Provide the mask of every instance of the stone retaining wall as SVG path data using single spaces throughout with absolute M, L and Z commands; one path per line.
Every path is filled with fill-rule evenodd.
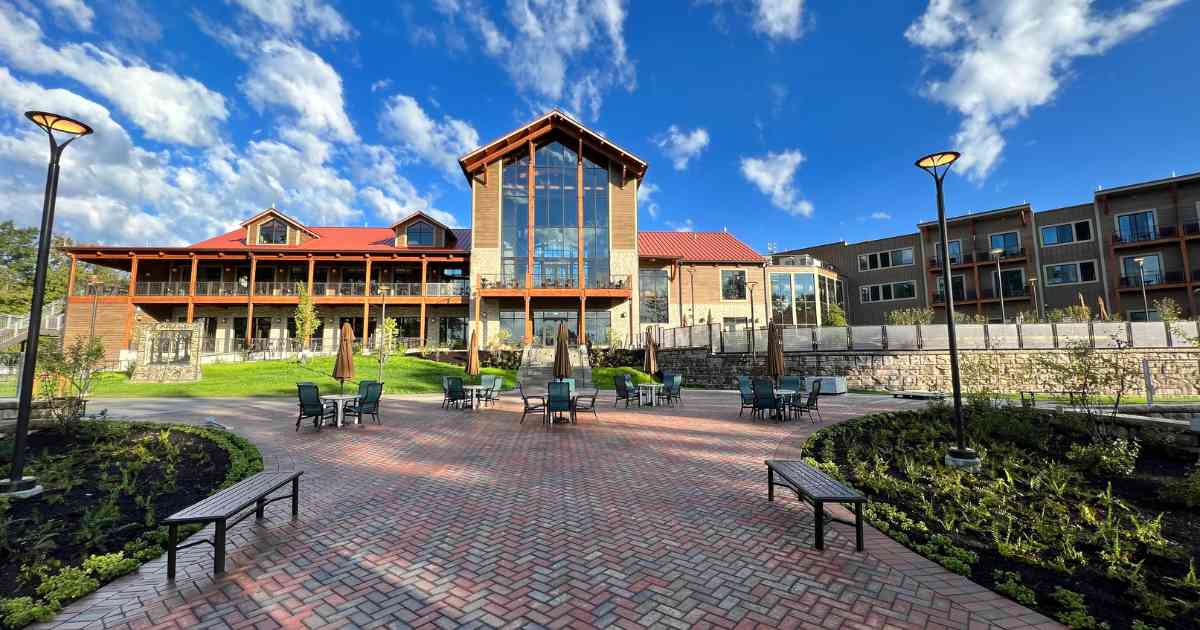
M 15 429 L 18 412 L 18 400 L 14 398 L 0 398 L 0 434 L 7 434 Z M 47 402 L 34 400 L 31 406 L 30 425 L 33 429 L 45 426 L 50 423 Z
M 793 352 L 784 354 L 787 371 L 795 374 L 845 376 L 850 389 L 947 391 L 951 389 L 948 351 L 914 351 Z M 737 375 L 766 373 L 766 353 L 757 353 L 752 364 L 750 355 L 745 353 L 711 354 L 707 347 L 660 349 L 657 362 L 663 371 L 682 373 L 686 387 L 735 389 Z M 1104 354 L 1117 353 L 1140 371 L 1142 359 L 1148 359 L 1156 396 L 1200 395 L 1200 349 L 1174 349 L 1096 350 Z M 1064 350 L 1013 350 L 973 351 L 960 351 L 960 356 L 987 353 L 995 356 L 996 375 L 995 390 L 1014 392 L 1022 390 L 1060 391 L 1062 386 L 1052 381 L 1053 375 L 1037 363 L 1040 356 L 1062 354 Z M 1144 380 L 1140 376 L 1126 394 L 1145 395 Z

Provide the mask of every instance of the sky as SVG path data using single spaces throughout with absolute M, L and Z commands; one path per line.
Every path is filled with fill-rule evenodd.
M 471 200 L 457 157 L 557 107 L 651 164 L 639 193 L 642 230 L 729 230 L 761 252 L 913 232 L 917 222 L 935 217 L 933 180 L 912 165 L 924 153 L 954 148 L 964 154 L 945 183 L 950 215 L 1029 202 L 1038 210 L 1089 202 L 1097 188 L 1200 171 L 1200 2 L 1184 0 L 969 0 L 814 2 L 810 0 L 580 1 L 572 0 L 214 0 L 193 5 L 167 0 L 0 0 L 0 220 L 38 224 L 48 155 L 44 134 L 21 115 L 28 109 L 48 110 L 76 117 L 96 128 L 64 153 L 55 230 L 84 243 L 182 245 L 224 233 L 271 204 L 309 225 L 386 225 L 419 209 L 453 226 L 469 226 Z

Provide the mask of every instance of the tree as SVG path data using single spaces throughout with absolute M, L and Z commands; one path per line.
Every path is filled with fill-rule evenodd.
M 378 337 L 376 352 L 378 353 L 379 373 L 379 380 L 383 382 L 383 371 L 387 358 L 394 349 L 397 341 L 398 329 L 395 319 L 391 318 L 384 318 L 377 328 L 376 333 Z
M 1161 321 L 1171 324 L 1181 319 L 1182 310 L 1175 300 L 1169 297 L 1166 297 L 1153 301 L 1154 308 L 1158 311 Z
M 843 310 L 838 304 L 829 304 L 826 308 L 822 324 L 825 326 L 844 327 L 848 324 Z
M 902 309 L 895 309 L 887 313 L 887 325 L 927 325 L 933 322 L 934 314 L 933 310 L 928 308 L 906 308 Z
M 101 339 L 97 337 L 78 337 L 61 350 L 55 342 L 44 342 L 39 345 L 39 368 L 42 375 L 39 381 L 39 396 L 47 401 L 49 410 L 54 420 L 64 426 L 78 419 L 82 412 L 82 401 L 90 391 L 96 371 L 104 357 L 105 351 Z
M 19 228 L 11 220 L 0 222 L 0 313 L 7 314 L 28 315 L 30 305 L 37 258 L 38 227 Z M 45 286 L 45 302 L 49 303 L 63 298 L 67 288 L 70 265 L 70 258 L 60 250 L 73 243 L 69 238 L 57 236 L 52 239 Z
M 301 355 L 301 360 L 306 362 L 311 339 L 320 323 L 319 315 L 308 290 L 306 283 L 298 282 L 296 288 L 299 299 L 294 315 L 296 331 L 302 342 Z

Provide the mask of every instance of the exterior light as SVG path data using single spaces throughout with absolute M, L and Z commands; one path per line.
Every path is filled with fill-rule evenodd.
M 957 445 L 947 451 L 945 460 L 948 465 L 976 471 L 982 467 L 977 453 L 966 445 L 965 430 L 962 412 L 961 386 L 957 352 L 956 330 L 954 318 L 954 300 L 952 287 L 951 266 L 949 262 L 947 232 L 943 191 L 943 181 L 951 166 L 962 154 L 954 151 L 931 153 L 916 160 L 915 165 L 930 174 L 935 180 L 940 238 L 939 250 L 943 261 L 942 269 L 947 322 L 948 342 L 954 406 L 954 416 Z
M 91 127 L 81 122 L 65 116 L 41 111 L 27 111 L 25 116 L 48 133 L 58 131 L 75 137 L 79 137 L 91 134 L 93 131 Z

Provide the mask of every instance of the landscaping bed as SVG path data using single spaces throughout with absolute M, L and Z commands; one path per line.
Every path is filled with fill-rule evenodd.
M 254 445 L 231 433 L 204 427 L 142 423 L 88 421 L 29 433 L 27 473 L 37 476 L 46 491 L 27 500 L 0 501 L 0 627 L 18 627 L 48 618 L 62 606 L 98 588 L 103 583 L 136 569 L 143 562 L 161 556 L 166 543 L 166 528 L 157 524 L 164 518 L 262 469 L 261 457 Z M 13 444 L 10 437 L 0 441 L 0 463 L 7 472 Z M 194 526 L 184 530 L 187 535 L 196 530 Z
M 967 413 L 968 441 L 980 451 L 985 466 L 978 476 L 943 465 L 943 455 L 954 440 L 950 410 L 940 404 L 923 411 L 888 413 L 863 417 L 821 430 L 805 443 L 805 455 L 821 468 L 851 483 L 871 498 L 865 514 L 873 525 L 908 547 L 950 569 L 1075 628 L 1200 628 L 1200 470 L 1194 453 L 1176 447 L 1167 433 L 1139 443 L 1110 437 L 1079 416 L 1004 407 L 971 407 Z

